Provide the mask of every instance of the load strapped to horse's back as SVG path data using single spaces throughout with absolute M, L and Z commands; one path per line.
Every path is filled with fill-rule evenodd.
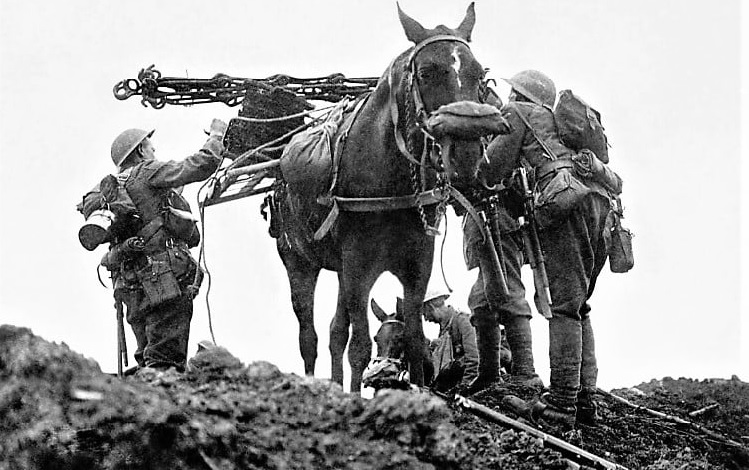
M 331 122 L 340 121 L 341 113 L 331 120 L 332 106 L 317 107 L 314 102 L 338 103 L 345 99 L 354 99 L 368 95 L 380 79 L 375 77 L 361 78 L 348 78 L 338 73 L 322 77 L 302 79 L 280 74 L 263 79 L 240 78 L 219 74 L 210 79 L 196 79 L 165 77 L 152 65 L 139 71 L 138 79 L 125 79 L 115 85 L 112 92 L 120 101 L 139 94 L 142 105 L 160 109 L 169 104 L 186 106 L 205 103 L 221 102 L 229 106 L 240 106 L 237 117 L 230 120 L 224 141 L 227 151 L 234 161 L 220 171 L 212 190 L 203 203 L 207 206 L 271 191 L 276 181 L 284 179 L 279 167 L 284 150 L 291 140 L 298 146 L 306 142 L 308 146 L 324 145 L 321 131 L 312 132 L 312 126 L 329 127 Z M 292 172 L 291 180 L 304 170 L 286 165 L 286 172 Z M 259 187 L 262 181 L 271 182 Z
M 360 392 L 362 374 L 372 355 L 366 308 L 371 288 L 382 273 L 391 272 L 403 286 L 405 336 L 419 341 L 424 338 L 420 312 L 434 257 L 435 236 L 448 206 L 459 203 L 474 220 L 480 217 L 461 191 L 471 190 L 487 138 L 510 131 L 510 127 L 497 108 L 484 102 L 485 70 L 471 51 L 470 41 L 475 19 L 474 3 L 470 3 L 459 26 L 426 28 L 398 8 L 399 21 L 411 46 L 393 58 L 379 79 L 347 79 L 342 76 L 325 77 L 322 81 L 265 81 L 312 102 L 321 94 L 337 104 L 323 109 L 305 109 L 280 119 L 239 116 L 235 119 L 250 124 L 302 117 L 305 123 L 274 139 L 244 151 L 219 172 L 212 195 L 203 203 L 208 205 L 270 190 L 262 207 L 271 209 L 270 231 L 289 277 L 292 306 L 299 322 L 299 346 L 307 375 L 314 375 L 318 340 L 314 325 L 314 295 L 320 270 L 337 271 L 339 284 L 337 308 L 330 327 L 331 380 L 343 385 L 343 350 L 348 350 L 352 392 Z M 195 97 L 234 104 L 241 85 L 222 76 L 223 81 L 196 84 L 171 82 L 173 97 L 167 87 L 159 99 L 184 104 L 176 86 L 195 86 Z M 413 384 L 424 384 L 423 350 L 410 345 L 405 350 Z M 318 172 L 319 183 L 304 187 L 305 165 Z M 267 188 L 254 187 L 269 176 L 275 181 Z M 241 189 L 232 195 L 228 192 L 241 183 Z M 281 151 L 281 157 L 270 154 L 271 149 Z M 427 67 L 436 73 L 421 74 Z M 226 80 L 227 89 L 217 89 Z M 240 93 L 251 93 L 245 86 Z M 146 105 L 152 98 L 144 95 Z

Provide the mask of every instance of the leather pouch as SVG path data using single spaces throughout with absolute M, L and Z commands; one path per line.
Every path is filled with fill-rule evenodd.
M 177 279 L 172 269 L 168 253 L 164 252 L 152 256 L 149 263 L 137 272 L 143 291 L 143 297 L 140 307 L 142 309 L 147 309 L 180 297 L 182 293 Z
M 576 177 L 572 169 L 568 168 L 559 168 L 547 183 L 539 185 L 535 202 L 537 222 L 540 228 L 546 228 L 567 217 L 570 213 L 592 190 Z

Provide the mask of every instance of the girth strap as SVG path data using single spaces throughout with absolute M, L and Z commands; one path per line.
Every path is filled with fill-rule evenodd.
M 360 212 L 374 212 L 387 211 L 411 208 L 420 205 L 428 205 L 437 203 L 444 200 L 448 197 L 449 192 L 439 188 L 434 189 L 411 195 L 388 197 L 343 197 L 337 196 L 319 197 L 317 201 L 323 205 L 330 205 L 337 204 L 341 210 L 345 211 Z
M 471 203 L 454 187 L 450 186 L 446 188 L 436 188 L 413 195 L 390 197 L 357 198 L 334 196 L 319 196 L 317 202 L 323 205 L 333 206 L 328 215 L 314 235 L 314 240 L 318 241 L 325 237 L 337 220 L 340 211 L 361 212 L 382 212 L 409 208 L 440 203 L 452 198 L 463 207 L 472 219 L 476 222 L 483 239 L 487 241 L 487 233 L 481 218 Z

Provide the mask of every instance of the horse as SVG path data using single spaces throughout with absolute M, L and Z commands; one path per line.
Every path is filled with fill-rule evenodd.
M 407 345 L 403 307 L 403 299 L 398 296 L 395 313 L 389 314 L 384 311 L 375 300 L 371 299 L 370 304 L 374 315 L 380 322 L 380 326 L 373 338 L 376 346 L 376 355 L 364 372 L 362 384 L 366 386 L 371 386 L 377 391 L 384 388 L 407 389 L 410 385 L 410 376 L 406 374 L 405 356 Z M 426 385 L 432 381 L 434 374 L 434 369 L 429 341 L 425 338 L 423 342 L 423 368 Z
M 314 292 L 321 269 L 336 271 L 339 285 L 336 310 L 330 325 L 331 380 L 343 386 L 343 355 L 347 345 L 351 376 L 350 392 L 360 394 L 362 373 L 371 358 L 372 344 L 369 334 L 367 302 L 371 288 L 382 273 L 389 270 L 402 284 L 405 335 L 419 340 L 407 345 L 406 352 L 412 383 L 424 384 L 423 349 L 419 346 L 424 338 L 420 309 L 432 268 L 435 227 L 449 199 L 457 194 L 451 189 L 473 179 L 484 150 L 480 136 L 458 139 L 431 136 L 425 123 L 435 110 L 452 103 L 478 103 L 485 70 L 472 54 L 469 43 L 475 22 L 474 4 L 470 3 L 461 24 L 454 29 L 441 25 L 429 30 L 398 8 L 399 19 L 407 38 L 414 45 L 394 58 L 371 93 L 346 115 L 331 141 L 334 150 L 330 189 L 326 195 L 305 194 L 287 185 L 280 185 L 272 197 L 278 221 L 275 231 L 277 250 L 287 271 L 293 309 L 299 324 L 299 345 L 306 375 L 314 376 L 318 338 L 314 326 Z

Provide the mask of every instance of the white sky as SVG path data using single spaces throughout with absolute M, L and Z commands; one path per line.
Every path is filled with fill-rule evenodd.
M 625 275 L 602 272 L 592 303 L 602 387 L 613 388 L 664 377 L 749 377 L 749 330 L 746 297 L 741 297 L 748 267 L 746 246 L 747 163 L 741 157 L 740 118 L 748 103 L 746 87 L 741 95 L 741 1 L 652 0 L 478 0 L 472 50 L 496 80 L 530 67 L 542 70 L 555 80 L 558 89 L 571 88 L 600 110 L 611 144 L 611 163 L 625 180 L 626 225 L 635 232 L 636 267 Z M 180 159 L 201 147 L 211 118 L 231 119 L 239 110 L 222 104 L 156 109 L 142 107 L 137 97 L 121 103 L 112 97 L 112 85 L 153 63 L 166 76 L 209 78 L 217 73 L 256 78 L 282 73 L 310 78 L 340 72 L 349 77 L 380 76 L 392 58 L 410 46 L 398 21 L 394 0 L 324 1 L 278 0 L 268 3 L 227 0 L 220 2 L 132 0 L 123 4 L 89 0 L 0 2 L 0 202 L 4 219 L 0 228 L 0 322 L 23 326 L 97 360 L 104 371 L 116 370 L 115 318 L 110 291 L 97 283 L 96 266 L 105 248 L 87 253 L 76 238 L 83 219 L 74 207 L 84 193 L 113 168 L 109 156 L 111 142 L 118 133 L 129 127 L 157 128 L 153 139 L 159 159 Z M 216 339 L 244 361 L 268 360 L 288 372 L 303 373 L 285 272 L 259 211 L 261 196 L 206 208 L 206 254 L 213 281 L 209 298 Z M 476 273 L 464 270 L 458 219 L 450 213 L 444 257 L 448 283 L 455 289 L 451 302 L 462 309 Z M 320 339 L 317 376 L 330 376 L 327 332 L 338 289 L 332 272 L 321 275 L 316 298 L 316 323 Z M 404 11 L 430 29 L 440 23 L 455 27 L 462 20 L 468 1 L 401 0 Z M 190 355 L 198 340 L 210 338 L 204 284 L 193 318 Z M 533 317 L 537 366 L 548 383 L 546 321 Z M 392 309 L 401 287 L 386 275 L 372 292 L 379 304 Z M 186 192 L 196 212 L 195 186 Z M 131 356 L 136 345 L 127 327 Z

